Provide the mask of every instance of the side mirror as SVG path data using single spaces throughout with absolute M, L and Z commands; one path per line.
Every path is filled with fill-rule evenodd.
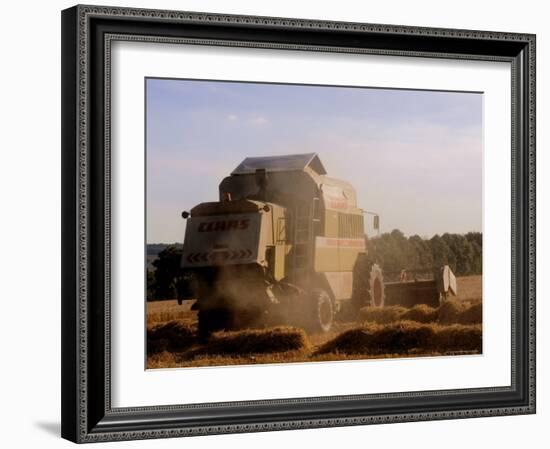
M 181 215 L 183 219 L 187 219 L 190 215 L 191 214 L 187 211 L 183 211 L 181 214 Z
M 378 215 L 374 215 L 373 220 L 373 227 L 375 230 L 379 230 L 380 222 L 379 216 Z

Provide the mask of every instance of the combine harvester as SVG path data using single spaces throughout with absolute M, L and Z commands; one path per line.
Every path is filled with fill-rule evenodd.
M 187 221 L 181 267 L 192 275 L 199 320 L 199 335 L 205 340 L 214 330 L 244 327 L 262 318 L 277 324 L 286 323 L 300 326 L 311 332 L 328 332 L 337 316 L 354 319 L 360 308 L 369 305 L 377 307 L 400 304 L 408 307 L 421 303 L 436 306 L 450 293 L 456 294 L 456 280 L 448 266 L 438 268 L 429 280 L 406 281 L 405 272 L 397 282 L 385 282 L 379 265 L 369 257 L 364 226 L 364 210 L 357 207 L 356 192 L 349 183 L 326 176 L 326 171 L 316 153 L 283 156 L 246 158 L 219 186 L 220 201 L 202 203 L 181 214 Z M 374 228 L 379 229 L 379 217 L 374 215 Z

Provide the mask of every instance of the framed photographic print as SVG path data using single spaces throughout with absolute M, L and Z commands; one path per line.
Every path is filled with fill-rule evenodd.
M 75 443 L 535 413 L 535 35 L 91 6 L 76 6 L 62 12 L 62 224 L 62 436 Z

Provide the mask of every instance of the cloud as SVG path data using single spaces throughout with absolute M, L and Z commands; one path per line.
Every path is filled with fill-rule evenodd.
M 265 117 L 261 116 L 257 116 L 250 120 L 250 123 L 253 125 L 257 125 L 259 126 L 267 124 L 269 122 Z
M 237 121 L 238 120 L 238 116 L 234 114 L 231 114 L 227 116 L 227 120 L 231 122 Z

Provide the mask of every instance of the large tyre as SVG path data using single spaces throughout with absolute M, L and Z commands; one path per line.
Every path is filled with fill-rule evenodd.
M 382 270 L 378 264 L 374 263 L 372 266 L 370 271 L 369 288 L 370 305 L 376 307 L 384 307 L 385 299 L 385 294 L 384 281 L 383 277 Z
M 308 330 L 315 333 L 324 333 L 329 332 L 332 327 L 334 319 L 334 309 L 332 301 L 328 293 L 321 289 L 316 289 L 311 294 L 309 300 L 309 308 L 308 319 L 309 323 Z

